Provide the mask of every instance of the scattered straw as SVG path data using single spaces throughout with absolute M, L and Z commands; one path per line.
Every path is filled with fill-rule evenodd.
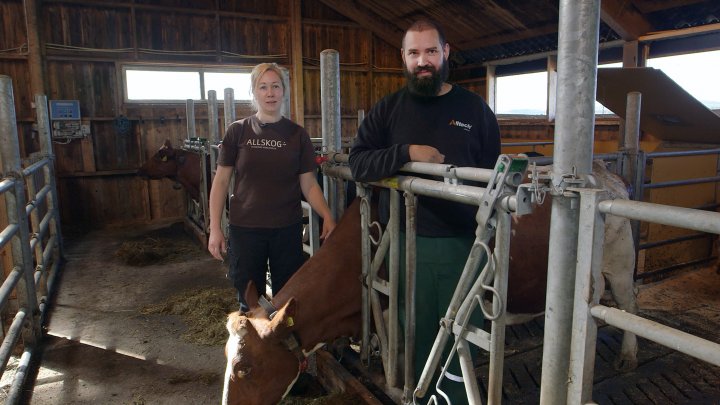
M 160 263 L 184 261 L 204 251 L 185 231 L 182 223 L 177 223 L 166 227 L 153 230 L 124 242 L 114 254 L 126 264 L 133 266 L 146 266 Z
M 227 314 L 236 310 L 238 306 L 235 289 L 229 288 L 207 288 L 187 291 L 175 295 L 162 303 L 149 305 L 141 309 L 142 314 L 166 314 L 179 315 L 188 326 L 188 331 L 181 336 L 185 341 L 206 346 L 213 346 L 225 344 L 228 336 L 226 329 Z

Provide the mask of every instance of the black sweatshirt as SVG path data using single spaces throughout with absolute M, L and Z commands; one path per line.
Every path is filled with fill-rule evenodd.
M 452 88 L 446 95 L 434 97 L 421 97 L 411 94 L 406 87 L 384 98 L 375 105 L 362 123 L 350 152 L 349 161 L 354 179 L 358 181 L 374 181 L 394 175 L 409 160 L 409 144 L 429 145 L 438 149 L 445 157 L 445 163 L 463 167 L 493 168 L 500 152 L 500 135 L 495 115 L 481 97 L 454 84 Z M 475 215 L 477 207 L 435 198 L 418 196 L 417 233 L 422 236 L 441 237 L 472 235 L 476 227 Z M 388 223 L 389 193 L 384 189 L 380 202 L 380 218 L 383 223 Z
M 361 125 L 350 153 L 350 166 L 354 179 L 360 181 L 374 181 L 393 175 L 406 163 L 410 161 L 409 144 L 435 146 L 445 157 L 445 163 L 463 167 L 493 168 L 500 152 L 500 132 L 495 115 L 479 95 L 454 85 L 448 93 L 438 97 L 421 97 L 411 94 L 406 87 L 380 100 L 372 109 Z M 435 198 L 418 196 L 417 235 L 438 237 L 472 235 L 476 228 L 475 215 L 477 207 Z M 388 192 L 381 193 L 380 216 L 382 222 L 387 223 L 389 202 Z

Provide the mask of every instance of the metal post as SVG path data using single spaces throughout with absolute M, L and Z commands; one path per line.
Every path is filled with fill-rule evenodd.
M 281 67 L 282 78 L 284 87 L 283 101 L 281 107 L 281 115 L 286 118 L 290 119 L 291 115 L 291 97 L 290 84 L 289 78 L 290 78 L 288 69 Z
M 207 107 L 208 109 L 208 141 L 213 144 L 219 143 L 220 139 L 218 128 L 218 105 L 216 91 L 214 90 L 209 90 L 208 93 Z
M 598 287 L 605 284 L 600 281 L 601 275 L 605 226 L 604 218 L 600 213 L 597 206 L 599 201 L 606 196 L 602 190 L 581 190 L 577 264 L 571 343 L 570 365 L 567 392 L 567 404 L 586 404 L 592 400 L 593 375 L 596 353 L 597 325 L 594 319 L 590 314 L 590 308 L 598 302 L 603 292 Z
M 321 73 L 321 103 L 322 125 L 322 144 L 324 153 L 336 153 L 340 151 L 341 145 L 341 117 L 340 94 L 340 81 L 339 52 L 331 49 L 327 49 L 322 51 L 320 55 Z M 326 177 L 323 179 L 325 195 L 334 218 L 338 220 L 338 195 L 337 184 Z
M 493 313 L 499 313 L 501 304 L 507 302 L 507 297 L 509 266 L 509 259 L 512 217 L 510 213 L 497 209 L 497 223 L 495 249 L 494 257 L 497 262 L 494 287 L 502 296 L 493 298 Z M 488 405 L 502 404 L 502 387 L 504 359 L 506 318 L 504 310 L 502 315 L 492 323 L 491 328 L 490 355 L 488 389 Z M 493 259 L 488 257 L 488 261 Z
M 235 105 L 234 98 L 234 92 L 233 88 L 224 88 L 224 115 L 225 131 L 236 119 Z
M 193 99 L 187 99 L 186 102 L 187 138 L 189 140 L 197 137 L 196 134 L 195 124 L 194 103 Z
M 592 164 L 597 58 L 599 36 L 600 4 L 598 0 L 560 0 L 558 52 L 558 85 L 556 131 L 554 150 L 554 166 L 551 174 L 553 185 L 561 189 L 567 185 L 564 176 L 575 173 L 582 176 L 591 172 Z M 574 293 L 578 214 L 575 199 L 563 193 L 554 193 L 552 205 L 548 266 L 548 276 L 540 403 L 553 405 L 566 403 L 573 297 Z
M 415 306 L 416 294 L 415 290 L 416 284 L 416 215 L 417 199 L 416 195 L 406 190 L 405 195 L 406 218 L 405 241 L 406 248 L 405 255 L 405 345 L 405 381 L 403 397 L 406 403 L 412 401 L 415 388 L 415 353 L 416 349 L 415 340 L 416 315 Z
M 48 212 L 52 214 L 52 218 L 50 224 L 50 240 L 56 241 L 56 246 L 53 247 L 53 261 L 54 265 L 51 269 L 56 269 L 61 260 L 64 251 L 62 238 L 60 214 L 57 199 L 57 188 L 54 165 L 54 155 L 53 151 L 48 106 L 46 95 L 35 95 L 35 104 L 37 123 L 38 137 L 41 149 L 41 153 L 48 158 L 49 162 L 43 169 L 45 184 L 50 185 L 51 189 L 50 193 L 46 196 L 46 205 Z M 47 288 L 50 292 L 53 287 L 54 274 L 50 274 L 51 270 L 45 269 L 47 273 L 46 277 L 47 283 Z M 42 318 L 47 314 L 43 313 Z
M 373 285 L 367 283 L 367 278 L 371 271 L 371 250 L 369 232 L 369 224 L 371 220 L 370 204 L 371 194 L 372 190 L 358 184 L 358 195 L 361 199 L 360 211 L 361 217 L 361 235 L 362 273 L 362 297 L 361 318 L 362 322 L 361 329 L 361 343 L 360 358 L 363 363 L 367 365 L 369 360 L 370 318 L 371 320 L 370 295 L 370 289 Z
M 399 311 L 398 294 L 400 265 L 399 254 L 399 233 L 400 197 L 399 192 L 390 189 L 390 217 L 387 230 L 390 234 L 389 259 L 389 274 L 388 278 L 389 284 L 389 302 L 388 307 L 390 323 L 388 334 L 388 355 L 389 361 L 386 379 L 389 387 L 396 387 L 398 383 L 397 379 L 398 349 L 399 330 L 398 326 L 399 322 Z

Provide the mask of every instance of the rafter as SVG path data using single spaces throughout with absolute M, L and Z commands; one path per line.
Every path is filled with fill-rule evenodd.
M 701 2 L 706 0 L 634 0 L 633 3 L 636 8 L 643 14 L 647 14 L 650 13 L 689 5 Z
M 319 0 L 324 4 L 339 13 L 367 28 L 379 37 L 395 47 L 399 47 L 403 37 L 404 31 L 395 26 L 386 23 L 378 16 L 365 10 L 358 8 L 355 1 L 345 0 Z
M 558 24 L 556 23 L 549 24 L 534 28 L 521 31 L 517 31 L 510 33 L 505 32 L 495 35 L 488 36 L 460 42 L 456 44 L 458 50 L 464 51 L 505 43 L 531 38 L 537 37 L 553 33 L 558 32 Z
M 629 1 L 623 0 L 603 0 L 601 3 L 601 17 L 604 22 L 624 40 L 629 41 L 636 40 L 638 37 L 654 30 L 653 26 L 644 17 Z

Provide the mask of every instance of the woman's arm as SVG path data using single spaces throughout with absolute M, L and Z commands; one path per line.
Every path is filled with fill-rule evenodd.
M 320 187 L 316 179 L 314 170 L 300 175 L 300 183 L 302 192 L 305 198 L 315 212 L 323 218 L 323 229 L 320 238 L 322 239 L 327 238 L 335 227 L 336 223 L 326 202 Z
M 210 234 L 208 242 L 208 249 L 212 256 L 220 260 L 224 260 L 222 256 L 226 251 L 227 248 L 222 228 L 221 220 L 224 208 L 229 185 L 233 170 L 233 166 L 220 166 L 218 165 L 212 185 L 210 193 L 209 205 L 210 229 Z

